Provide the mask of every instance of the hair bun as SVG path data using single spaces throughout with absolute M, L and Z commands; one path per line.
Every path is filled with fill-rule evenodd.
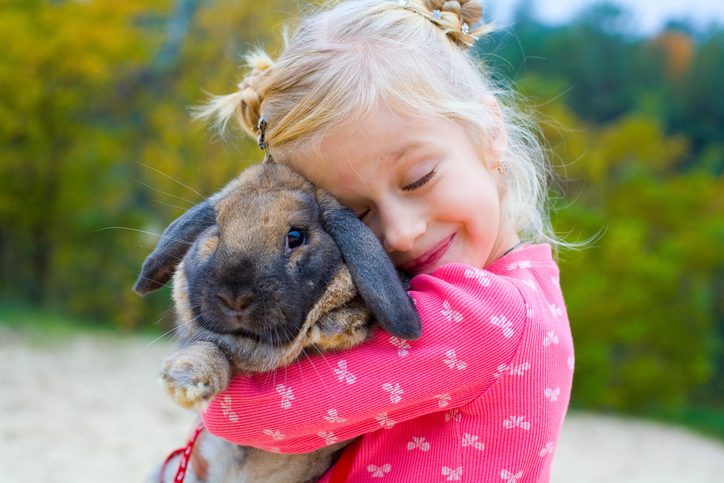
M 473 41 L 482 35 L 492 31 L 492 24 L 484 25 L 480 23 L 482 19 L 483 7 L 479 0 L 400 0 L 400 4 L 421 15 L 440 27 L 452 42 L 464 50 L 471 46 Z M 476 29 L 471 27 L 477 24 Z
M 454 14 L 460 19 L 460 23 L 471 25 L 478 23 L 482 19 L 483 7 L 479 0 L 423 0 L 425 5 L 430 11 L 438 10 L 442 12 L 449 12 Z
M 478 0 L 461 0 L 458 2 L 446 2 L 449 3 L 458 3 L 461 8 L 460 16 L 463 23 L 467 23 L 469 25 L 475 24 L 481 21 L 483 12 L 483 6 Z

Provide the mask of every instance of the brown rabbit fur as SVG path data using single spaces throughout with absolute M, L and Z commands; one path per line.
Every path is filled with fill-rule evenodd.
M 142 296 L 165 285 L 173 276 L 178 335 L 182 346 L 164 361 L 160 378 L 171 396 L 181 407 L 203 409 L 220 392 L 226 389 L 233 374 L 269 371 L 293 362 L 308 351 L 319 352 L 349 348 L 364 341 L 375 321 L 393 335 L 410 340 L 420 336 L 421 322 L 392 265 L 376 238 L 350 211 L 284 165 L 259 165 L 249 168 L 217 194 L 188 211 L 167 228 L 154 252 L 146 260 L 134 289 Z M 285 455 L 234 445 L 209 435 L 202 440 L 201 454 L 211 459 L 208 482 L 314 482 L 326 471 L 345 442 L 307 454 Z

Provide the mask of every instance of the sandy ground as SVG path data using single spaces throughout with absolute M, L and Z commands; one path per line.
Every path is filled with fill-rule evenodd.
M 56 342 L 31 342 L 23 335 L 0 327 L 0 483 L 112 483 L 145 481 L 148 474 L 171 450 L 183 445 L 195 416 L 175 406 L 157 385 L 156 376 L 160 361 L 173 347 L 141 337 L 118 338 L 79 336 Z M 573 413 L 567 418 L 558 446 L 552 473 L 553 483 L 605 483 L 724 482 L 724 444 L 679 428 L 646 422 L 584 413 Z

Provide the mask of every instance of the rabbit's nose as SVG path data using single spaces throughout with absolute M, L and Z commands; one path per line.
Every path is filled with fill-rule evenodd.
M 227 294 L 219 293 L 216 295 L 229 307 L 237 312 L 241 312 L 252 304 L 254 298 L 253 295 L 246 293 L 233 296 Z

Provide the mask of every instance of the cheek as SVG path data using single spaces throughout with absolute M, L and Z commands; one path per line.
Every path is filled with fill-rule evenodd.
M 446 210 L 451 217 L 458 217 L 461 221 L 481 223 L 488 220 L 492 217 L 498 219 L 499 207 L 498 190 L 490 178 L 484 179 L 477 178 L 465 180 L 463 176 L 464 183 L 448 182 L 430 202 Z
M 463 186 L 454 187 L 451 192 L 456 194 L 446 201 L 450 217 L 464 224 L 470 243 L 477 249 L 484 249 L 492 246 L 499 230 L 500 216 L 500 205 L 498 197 L 498 191 L 492 180 L 478 180 L 478 182 L 471 182 Z

